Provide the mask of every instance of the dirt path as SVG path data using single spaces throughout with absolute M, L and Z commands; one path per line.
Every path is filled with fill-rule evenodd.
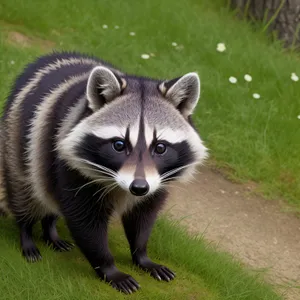
M 218 243 L 221 248 L 230 252 L 252 267 L 259 268 L 269 268 L 268 278 L 278 284 L 298 286 L 298 288 L 292 288 L 286 291 L 286 287 L 279 290 L 285 293 L 287 299 L 300 300 L 300 220 L 290 213 L 282 212 L 279 204 L 274 201 L 268 201 L 258 197 L 250 196 L 247 186 L 239 185 L 228 181 L 220 175 L 206 168 L 202 168 L 201 173 L 196 176 L 196 182 L 184 187 L 173 189 L 166 208 L 175 219 L 185 216 L 189 216 L 183 222 L 191 232 L 204 232 L 206 239 Z

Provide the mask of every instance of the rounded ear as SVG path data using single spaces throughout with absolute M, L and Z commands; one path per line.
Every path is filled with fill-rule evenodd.
M 105 104 L 108 103 L 121 94 L 121 91 L 126 87 L 126 83 L 125 79 L 121 78 L 115 74 L 109 69 L 105 67 L 101 66 L 96 66 L 91 72 L 87 83 L 86 92 L 87 98 L 89 102 L 89 107 L 94 111 L 100 108 Z
M 197 105 L 199 99 L 200 93 L 200 80 L 198 74 L 195 72 L 191 72 L 181 77 L 177 78 L 167 81 L 162 82 L 159 86 L 159 89 L 163 96 L 173 104 L 182 114 L 186 118 L 193 113 L 194 110 Z

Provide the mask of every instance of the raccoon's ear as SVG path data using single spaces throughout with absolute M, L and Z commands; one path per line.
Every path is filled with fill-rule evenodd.
M 97 66 L 92 70 L 90 75 L 88 79 L 86 91 L 87 98 L 89 102 L 89 107 L 94 111 L 100 108 L 105 104 L 108 103 L 121 94 L 121 91 L 126 87 L 126 83 L 125 79 L 121 78 L 116 74 L 109 69 L 105 67 L 101 66 Z
M 159 85 L 159 89 L 166 99 L 170 101 L 186 118 L 192 114 L 198 102 L 200 94 L 200 80 L 198 74 L 194 72 L 191 72 L 181 77 L 177 78 L 167 81 L 165 81 Z

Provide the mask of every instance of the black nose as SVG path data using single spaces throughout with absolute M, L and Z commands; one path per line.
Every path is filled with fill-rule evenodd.
M 129 188 L 131 193 L 136 196 L 143 196 L 147 194 L 149 190 L 149 186 L 146 180 L 142 179 L 135 179 L 131 184 Z

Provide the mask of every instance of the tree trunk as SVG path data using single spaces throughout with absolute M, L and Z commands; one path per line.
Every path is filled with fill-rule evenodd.
M 300 47 L 300 0 L 231 0 L 231 4 L 232 8 L 238 8 L 240 14 L 245 15 L 250 18 L 258 20 L 263 21 L 265 25 L 270 22 L 268 29 L 269 32 L 276 32 L 279 39 L 283 41 L 286 47 L 294 46 L 296 47 Z

